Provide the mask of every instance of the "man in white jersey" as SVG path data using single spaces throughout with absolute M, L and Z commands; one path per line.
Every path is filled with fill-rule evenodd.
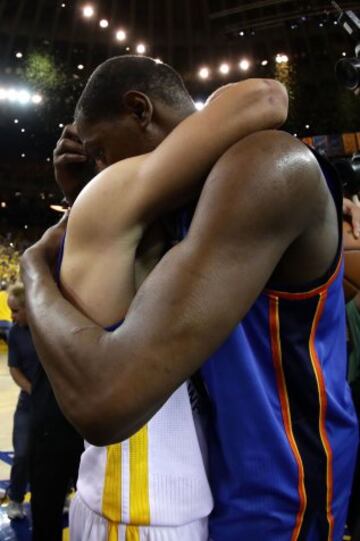
M 136 290 L 164 249 L 154 251 L 154 234 L 160 247 L 164 240 L 161 227 L 148 229 L 157 217 L 151 210 L 155 200 L 159 211 L 185 202 L 202 181 L 219 156 L 236 141 L 257 130 L 278 126 L 286 118 L 287 98 L 283 87 L 275 82 L 252 80 L 238 85 L 230 86 L 217 93 L 207 108 L 179 125 L 173 132 L 153 153 L 126 160 L 104 170 L 81 193 L 71 210 L 65 242 L 60 276 L 62 289 L 66 296 L 86 314 L 110 331 L 120 326 Z M 128 440 L 106 447 L 87 446 L 81 462 L 78 484 L 78 495 L 71 510 L 70 525 L 72 541 L 85 540 L 147 539 L 152 540 L 207 541 L 207 518 L 212 508 L 212 501 L 201 450 L 201 429 L 193 418 L 186 382 L 167 401 L 149 423 Z M 108 61 L 95 72 L 79 103 L 76 116 L 80 136 L 87 141 L 85 149 L 96 161 L 99 170 L 130 154 L 115 140 L 116 150 L 111 156 L 103 156 L 86 137 L 88 122 L 94 122 L 86 107 L 86 97 L 109 70 L 120 70 L 129 65 L 139 78 L 165 76 L 183 97 L 188 112 L 194 107 L 177 74 L 169 67 L 145 58 L 127 57 Z M 133 87 L 126 95 L 126 106 L 132 107 L 139 122 L 143 122 L 149 98 Z M 81 158 L 84 149 L 76 139 L 74 129 L 67 129 L 66 134 L 74 139 L 66 145 Z M 150 258 L 144 243 L 134 268 L 136 251 L 147 230 L 152 239 Z M 173 164 L 185 153 L 186 157 L 181 166 L 173 170 Z M 97 126 L 101 133 L 101 117 L 97 116 Z M 64 142 L 60 142 L 60 154 L 64 156 Z

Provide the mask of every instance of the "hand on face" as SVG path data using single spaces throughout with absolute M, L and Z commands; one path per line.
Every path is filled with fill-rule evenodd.
M 73 123 L 65 127 L 53 153 L 54 168 L 55 178 L 57 183 L 63 192 L 69 204 L 72 205 L 80 191 L 92 176 L 89 172 L 89 167 L 90 163 L 78 134 L 76 126 Z

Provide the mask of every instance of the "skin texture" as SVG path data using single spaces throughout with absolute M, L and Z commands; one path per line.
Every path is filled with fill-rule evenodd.
M 190 116 L 176 127 L 166 139 L 152 152 L 121 161 L 103 170 L 81 193 L 73 205 L 68 223 L 63 261 L 61 269 L 61 286 L 65 296 L 96 322 L 105 327 L 113 324 L 124 318 L 138 286 L 139 277 L 134 274 L 135 259 L 139 260 L 137 249 L 149 226 L 165 212 L 183 204 L 193 197 L 194 191 L 199 191 L 209 171 L 216 161 L 232 144 L 253 132 L 268 127 L 275 127 L 286 118 L 287 110 L 287 96 L 283 87 L 276 82 L 264 80 L 249 80 L 228 87 L 202 111 Z M 116 160 L 119 146 L 110 144 L 105 158 L 109 161 Z M 149 239 L 149 246 L 154 247 L 156 239 Z M 104 129 L 98 129 L 98 137 L 104 134 Z M 142 256 L 141 261 L 146 271 L 146 265 Z
M 47 362 L 45 366 L 58 398 L 66 414 L 90 442 L 101 445 L 123 440 L 133 434 L 153 415 L 176 388 L 197 370 L 206 359 L 216 350 L 246 313 L 270 279 L 296 285 L 321 277 L 332 264 L 338 245 L 338 227 L 335 207 L 315 159 L 305 147 L 291 136 L 277 132 L 262 132 L 248 137 L 228 150 L 216 164 L 208 176 L 197 207 L 188 236 L 165 255 L 137 293 L 128 311 L 125 323 L 115 333 L 107 333 L 78 311 L 60 295 L 51 275 L 48 262 L 52 257 L 62 228 L 54 228 L 34 247 L 27 252 L 23 261 L 23 272 L 29 303 L 33 334 L 39 354 Z

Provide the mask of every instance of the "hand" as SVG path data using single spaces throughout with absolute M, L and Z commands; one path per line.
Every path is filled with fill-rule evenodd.
M 52 272 L 53 276 L 56 271 L 56 266 L 61 243 L 65 233 L 68 217 L 68 213 L 66 213 L 59 223 L 47 230 L 38 242 L 25 251 L 21 259 L 21 276 L 25 286 L 25 289 L 28 282 L 38 275 L 39 270 Z
M 76 126 L 73 124 L 65 126 L 65 127 L 53 153 L 54 168 L 55 178 L 57 183 L 63 192 L 69 204 L 71 206 L 84 186 L 93 175 L 89 171 L 89 167 L 90 163 L 88 157 L 85 152 L 83 145 L 78 135 Z
M 343 200 L 343 212 L 344 216 L 349 218 L 349 222 L 350 222 L 352 226 L 352 230 L 354 238 L 357 239 L 360 237 L 360 207 L 349 199 L 345 198 Z

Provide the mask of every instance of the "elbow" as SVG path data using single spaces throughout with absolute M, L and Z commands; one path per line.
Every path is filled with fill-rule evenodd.
M 268 128 L 280 128 L 286 121 L 288 116 L 289 106 L 289 97 L 285 86 L 281 83 L 275 80 L 269 79 L 262 79 L 263 89 L 263 97 L 266 114 L 266 118 L 268 118 L 269 124 Z
M 86 401 L 87 408 L 80 407 L 72 412 L 71 416 L 68 417 L 70 421 L 75 427 L 79 433 L 86 441 L 92 445 L 102 447 L 122 442 L 132 436 L 140 427 L 133 420 L 131 415 L 126 413 L 126 407 L 122 408 L 122 414 L 105 407 L 105 404 L 99 407 L 99 403 L 93 404 Z

